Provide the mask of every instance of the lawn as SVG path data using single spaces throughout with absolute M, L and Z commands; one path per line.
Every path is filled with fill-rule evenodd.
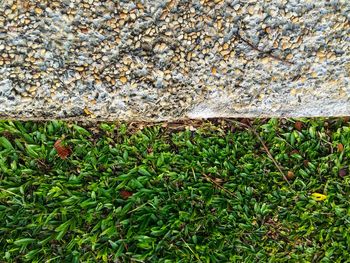
M 349 262 L 350 234 L 350 178 L 348 174 L 350 153 L 350 126 L 347 118 L 334 119 L 302 119 L 297 121 L 282 119 L 256 120 L 220 120 L 154 124 L 116 123 L 81 124 L 57 121 L 45 122 L 21 122 L 1 121 L 0 126 L 0 262 Z

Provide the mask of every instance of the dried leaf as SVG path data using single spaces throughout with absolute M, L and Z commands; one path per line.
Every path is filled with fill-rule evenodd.
M 243 118 L 239 121 L 242 123 L 249 126 L 251 125 L 251 122 L 249 118 Z
M 339 176 L 341 177 L 345 177 L 347 174 L 347 169 L 345 168 L 343 168 L 339 170 Z
M 57 140 L 54 145 L 54 147 L 56 150 L 58 154 L 61 159 L 65 159 L 70 155 L 71 151 L 69 148 L 62 145 L 62 141 L 61 140 Z
M 119 192 L 121 196 L 123 199 L 127 199 L 134 194 L 130 191 L 124 190 L 122 190 Z
M 291 151 L 290 154 L 291 155 L 295 154 L 299 154 L 299 151 L 295 149 Z
M 213 180 L 215 183 L 220 184 L 224 183 L 224 180 L 220 178 L 214 178 Z
M 294 125 L 295 129 L 298 129 L 296 130 L 301 131 L 303 126 L 303 123 L 299 121 L 296 121 Z
M 149 154 L 153 152 L 153 148 L 152 147 L 148 147 L 147 150 L 148 155 Z
M 343 144 L 339 143 L 337 146 L 338 152 L 342 152 L 344 149 L 344 148 Z
M 293 171 L 288 171 L 287 176 L 288 180 L 290 180 L 294 178 L 294 176 L 295 176 Z

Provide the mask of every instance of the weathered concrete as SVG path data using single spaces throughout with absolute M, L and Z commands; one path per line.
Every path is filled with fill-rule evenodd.
M 158 0 L 138 1 L 120 1 L 72 0 L 55 1 L 1 0 L 0 5 L 0 117 L 43 118 L 61 118 L 78 117 L 104 119 L 159 120 L 190 117 L 194 118 L 231 116 L 326 116 L 350 115 L 350 1 L 346 0 L 282 0 L 268 1 L 238 0 L 162 1 Z

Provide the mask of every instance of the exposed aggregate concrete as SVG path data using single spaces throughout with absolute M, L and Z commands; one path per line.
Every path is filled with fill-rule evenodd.
M 76 118 L 110 120 L 166 120 L 181 118 L 285 116 L 327 116 L 350 115 L 350 1 L 344 0 L 273 0 L 269 1 L 237 0 L 201 0 L 193 1 L 167 0 L 123 1 L 69 0 L 55 1 L 1 0 L 0 5 L 0 118 Z

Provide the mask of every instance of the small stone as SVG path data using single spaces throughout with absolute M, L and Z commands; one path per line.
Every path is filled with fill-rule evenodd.
M 161 44 L 157 44 L 155 47 L 155 51 L 160 53 L 164 52 L 167 48 L 167 45 L 164 43 L 159 43 Z
M 27 90 L 31 93 L 37 90 L 37 86 L 32 86 Z
M 270 60 L 270 57 L 267 57 L 267 56 L 263 58 L 262 57 L 261 62 L 264 64 L 269 64 Z
M 188 53 L 187 54 L 187 58 L 186 56 L 187 61 L 190 61 L 192 57 L 192 53 L 190 52 Z
M 120 79 L 120 80 L 124 85 L 127 81 L 127 78 L 125 76 L 121 76 Z
M 84 71 L 84 67 L 77 67 L 76 70 L 80 72 Z
M 290 48 L 291 44 L 289 43 L 284 42 L 282 45 L 282 49 L 285 50 L 289 48 Z
M 276 10 L 271 10 L 270 12 L 270 16 L 273 17 L 277 17 L 278 13 L 278 11 Z
M 85 34 L 89 32 L 89 29 L 85 27 L 83 28 L 81 28 L 80 31 L 81 33 Z
M 41 15 L 43 12 L 44 11 L 40 8 L 36 7 L 34 10 L 36 14 Z
M 125 13 L 121 13 L 120 16 L 120 18 L 124 20 L 127 19 L 127 14 Z
M 212 67 L 211 70 L 212 74 L 215 74 L 213 75 L 217 74 L 217 70 L 216 67 Z
M 131 13 L 130 16 L 131 19 L 134 20 L 136 19 L 136 14 L 135 13 Z
M 253 5 L 252 5 L 248 7 L 248 13 L 251 15 L 253 15 L 255 11 L 255 9 Z
M 291 89 L 290 94 L 292 95 L 296 95 L 297 94 L 297 90 L 295 89 Z
M 223 50 L 219 53 L 223 56 L 225 56 L 231 53 L 230 52 L 229 50 Z
M 326 54 L 324 52 L 320 51 L 318 51 L 316 55 L 317 55 L 318 58 L 322 58 L 326 57 Z
M 293 58 L 293 55 L 292 54 L 288 54 L 286 57 L 287 60 L 289 60 Z

